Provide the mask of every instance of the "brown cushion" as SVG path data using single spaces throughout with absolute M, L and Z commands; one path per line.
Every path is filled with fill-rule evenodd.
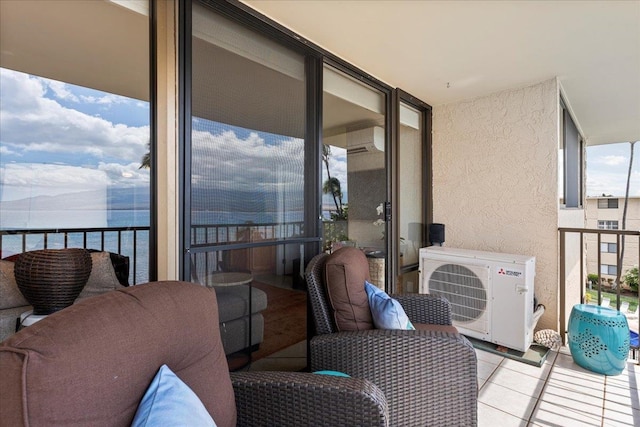
M 325 281 L 328 299 L 333 310 L 334 317 L 338 330 L 342 331 L 363 330 L 374 329 L 373 321 L 364 284 L 365 280 L 369 280 L 369 269 L 366 257 L 361 250 L 353 247 L 343 247 L 329 255 L 325 263 Z
M 184 282 L 158 282 L 126 288 L 83 300 L 20 331 L 0 344 L 0 389 L 2 393 L 2 425 L 96 425 L 129 426 L 141 399 L 160 366 L 165 364 L 197 394 L 219 427 L 236 426 L 235 400 L 219 332 L 216 296 L 210 289 Z
M 84 298 L 101 294 L 110 291 L 123 288 L 116 275 L 109 252 L 91 252 L 92 264 L 92 270 L 87 283 L 76 300 L 77 301 Z
M 5 309 L 23 306 L 28 306 L 29 302 L 25 298 L 17 286 L 14 274 L 14 262 L 4 260 L 0 260 L 0 309 Z

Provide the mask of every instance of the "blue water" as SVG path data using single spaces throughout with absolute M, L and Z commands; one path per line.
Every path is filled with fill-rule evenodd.
M 130 257 L 130 283 L 146 283 L 149 279 L 149 231 L 137 231 L 135 236 L 136 246 L 135 281 L 133 260 L 134 248 L 134 231 L 122 231 L 119 244 L 117 232 L 104 232 L 104 248 L 101 241 L 102 234 L 98 232 L 87 234 L 86 248 L 110 251 Z M 201 211 L 194 213 L 192 219 L 193 225 L 212 224 L 252 224 L 257 225 L 261 224 L 291 222 L 303 222 L 303 212 L 297 211 L 283 213 L 273 212 L 219 212 Z M 33 229 L 42 228 L 80 228 L 105 227 L 104 223 L 91 223 L 92 212 L 60 212 L 49 212 L 47 223 L 33 223 L 23 227 L 5 227 L 9 228 L 29 228 Z M 106 212 L 106 227 L 144 227 L 150 225 L 150 210 L 111 210 Z M 4 236 L 2 242 L 2 257 L 22 252 L 22 236 Z M 25 251 L 44 248 L 44 239 L 42 235 L 27 235 Z M 66 247 L 85 247 L 83 233 L 69 233 Z M 47 248 L 61 248 L 65 246 L 63 234 L 50 234 L 47 239 Z M 95 217 L 105 218 L 105 211 L 96 213 Z M 61 218 L 60 222 L 56 222 L 56 218 Z M 82 224 L 73 226 L 69 224 Z

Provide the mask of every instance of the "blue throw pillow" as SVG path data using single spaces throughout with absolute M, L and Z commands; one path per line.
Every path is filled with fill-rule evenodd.
M 145 426 L 149 427 L 156 426 L 216 426 L 213 420 L 203 404 L 194 392 L 165 365 L 161 366 L 142 399 L 133 420 L 132 427 Z
M 405 312 L 400 303 L 375 286 L 365 280 L 365 289 L 368 296 L 369 303 L 374 325 L 378 329 L 400 329 L 413 330 L 415 329 Z

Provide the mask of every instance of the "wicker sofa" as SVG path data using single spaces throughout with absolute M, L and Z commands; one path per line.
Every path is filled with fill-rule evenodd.
M 207 288 L 186 282 L 155 282 L 127 288 L 81 301 L 22 330 L 0 344 L 0 389 L 3 393 L 2 406 L 2 425 L 59 426 L 101 425 L 130 426 L 141 399 L 160 366 L 166 364 L 197 396 L 219 427 L 244 426 L 389 426 L 386 399 L 378 387 L 366 379 L 346 378 L 308 373 L 254 372 L 229 373 L 220 337 L 216 294 Z M 191 425 L 186 418 L 183 425 Z
M 389 404 L 390 424 L 394 426 L 477 426 L 477 361 L 473 345 L 451 325 L 451 313 L 449 301 L 439 297 L 418 294 L 394 295 L 417 330 L 395 330 L 375 329 L 371 326 L 371 315 L 368 303 L 353 305 L 347 310 L 347 314 L 368 313 L 369 321 L 359 320 L 353 330 L 341 330 L 337 325 L 345 322 L 334 309 L 337 304 L 328 297 L 327 279 L 336 279 L 336 273 L 346 281 L 356 283 L 361 287 L 369 275 L 366 256 L 356 248 L 342 248 L 330 255 L 322 253 L 314 257 L 307 266 L 305 274 L 316 335 L 310 341 L 310 370 L 332 370 L 344 372 L 356 377 L 369 379 L 382 390 Z M 356 292 L 352 286 L 347 292 L 351 299 Z M 335 267 L 331 272 L 325 268 L 328 263 Z

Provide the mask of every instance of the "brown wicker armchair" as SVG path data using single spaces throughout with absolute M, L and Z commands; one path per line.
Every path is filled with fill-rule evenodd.
M 310 340 L 310 367 L 312 371 L 325 369 L 341 371 L 355 377 L 368 379 L 381 389 L 389 403 L 390 426 L 477 426 L 477 363 L 475 351 L 467 339 L 460 334 L 434 330 L 367 330 L 338 332 L 327 296 L 324 281 L 324 264 L 328 255 L 322 254 L 313 257 L 305 271 L 312 314 L 317 334 Z M 401 304 L 412 322 L 440 325 L 451 325 L 450 306 L 446 299 L 429 295 L 393 295 Z

